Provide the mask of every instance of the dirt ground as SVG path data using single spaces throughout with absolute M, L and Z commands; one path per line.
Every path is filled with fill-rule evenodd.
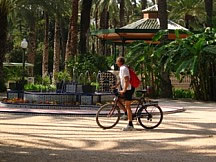
M 175 162 L 184 161 L 216 162 L 216 103 L 187 102 L 179 101 L 162 101 L 161 105 L 169 103 L 171 105 L 182 106 L 188 110 L 180 113 L 165 115 L 162 123 L 157 129 L 151 130 L 145 130 L 134 122 L 137 131 L 131 132 L 123 132 L 121 129 L 126 126 L 127 122 L 121 121 L 115 128 L 108 130 L 101 130 L 96 124 L 94 117 L 62 116 L 43 116 L 0 113 L 0 162 L 46 162 L 50 161 L 65 162 L 82 161 L 93 162 L 126 161 L 130 162 L 143 161 L 141 162 L 150 161 L 167 162 L 171 161 Z

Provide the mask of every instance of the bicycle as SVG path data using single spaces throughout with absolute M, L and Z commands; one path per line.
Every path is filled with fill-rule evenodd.
M 138 101 L 138 103 L 136 109 L 134 114 L 133 112 L 133 120 L 138 120 L 139 123 L 143 128 L 148 129 L 153 129 L 159 126 L 161 123 L 163 119 L 163 112 L 159 105 L 157 101 L 147 101 L 145 95 L 147 92 L 147 90 L 139 90 L 138 93 L 142 93 L 142 96 L 138 99 L 132 100 L 134 101 Z M 114 127 L 118 124 L 121 115 L 120 110 L 118 103 L 124 106 L 124 105 L 120 100 L 120 95 L 118 91 L 114 91 L 114 95 L 115 95 L 113 102 L 111 103 L 106 104 L 100 107 L 96 115 L 96 121 L 98 126 L 104 129 L 110 129 Z

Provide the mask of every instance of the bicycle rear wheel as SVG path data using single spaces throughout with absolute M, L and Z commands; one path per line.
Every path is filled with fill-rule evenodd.
M 112 104 L 106 104 L 102 106 L 98 111 L 96 115 L 96 121 L 99 127 L 103 128 L 104 129 L 110 129 L 112 128 L 119 122 L 120 118 L 120 110 L 116 105 Z
M 140 124 L 143 128 L 149 129 L 153 129 L 159 126 L 161 123 L 163 119 L 163 113 L 161 109 L 158 105 L 147 105 L 139 109 L 138 114 L 138 120 Z

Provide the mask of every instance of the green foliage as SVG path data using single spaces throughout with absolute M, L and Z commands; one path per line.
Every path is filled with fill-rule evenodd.
M 72 74 L 74 70 L 76 74 L 74 75 L 79 76 L 81 75 L 79 74 L 84 74 L 88 71 L 90 74 L 91 76 L 94 73 L 98 73 L 98 71 L 102 71 L 100 72 L 107 71 L 108 69 L 108 64 L 105 57 L 104 56 L 94 55 L 89 53 L 89 54 L 80 55 L 76 58 L 72 58 L 67 64 L 71 74 Z
M 42 84 L 43 79 L 42 78 L 40 75 L 36 75 L 38 76 L 35 76 L 35 82 L 34 80 L 35 84 Z
M 206 13 L 205 12 L 204 1 L 202 0 L 170 0 L 168 3 L 169 8 L 171 12 L 170 11 L 169 17 L 176 22 L 183 26 L 187 25 L 186 24 L 186 16 L 190 17 L 189 18 L 189 23 L 190 21 L 189 27 L 194 29 L 198 29 L 202 28 L 204 23 L 205 23 L 205 17 Z
M 206 100 L 211 99 L 211 95 L 210 90 L 214 87 L 211 87 L 209 77 L 214 76 L 215 70 L 214 66 L 216 58 L 215 51 L 216 41 L 216 29 L 207 28 L 203 33 L 198 34 L 194 34 L 189 37 L 185 39 L 177 39 L 177 40 L 159 48 L 156 53 L 161 55 L 161 63 L 165 64 L 166 70 L 174 72 L 179 79 L 181 75 L 186 76 L 191 76 L 192 80 L 191 85 L 195 93 L 196 98 Z
M 22 68 L 20 67 L 4 67 L 5 80 L 8 81 L 10 80 L 15 81 L 21 80 L 22 76 Z
M 51 81 L 49 76 L 46 76 L 42 78 L 42 84 L 45 86 L 47 86 L 51 84 Z
M 64 71 L 54 74 L 54 76 L 57 80 L 59 82 L 64 81 L 68 82 L 66 81 L 71 81 L 71 77 L 69 73 L 67 71 Z
M 178 89 L 174 89 L 173 92 L 173 97 L 178 99 L 179 98 L 189 98 L 193 99 L 194 97 L 194 92 L 192 90 Z
M 55 91 L 56 89 L 57 88 L 53 85 L 49 85 L 35 84 L 26 84 L 24 88 L 26 92 L 27 91 L 44 91 L 42 92 L 47 91 Z
M 99 88 L 99 83 L 97 82 L 93 82 L 92 81 L 91 86 L 95 86 L 97 91 Z
M 0 92 L 5 92 L 6 90 L 5 82 L 4 79 L 0 79 Z
M 114 65 L 115 64 L 115 60 L 114 56 L 108 56 L 107 55 L 106 60 L 108 67 L 110 67 Z
M 159 58 L 157 55 L 153 55 L 155 50 L 158 47 L 153 45 L 145 43 L 144 41 L 136 41 L 129 46 L 128 54 L 126 56 L 126 63 L 130 66 L 135 69 L 136 73 L 141 75 L 141 76 L 143 87 L 149 86 L 153 87 L 156 91 L 158 94 L 159 90 L 157 88 L 159 84 L 159 70 L 160 66 L 159 62 Z

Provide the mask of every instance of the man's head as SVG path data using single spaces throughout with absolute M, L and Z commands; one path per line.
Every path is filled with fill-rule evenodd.
M 120 67 L 125 64 L 125 59 L 122 57 L 118 57 L 116 61 L 116 63 L 118 66 L 119 67 Z

